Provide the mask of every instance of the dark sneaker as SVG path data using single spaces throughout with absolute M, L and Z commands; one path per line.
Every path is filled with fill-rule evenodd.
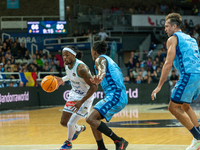
M 72 146 L 72 143 L 68 141 L 65 141 L 61 148 L 59 149 L 62 150 L 71 150 Z
M 76 140 L 81 132 L 82 132 L 86 130 L 86 126 L 85 125 L 81 125 L 81 130 L 80 131 L 76 131 L 72 139 L 72 141 Z
M 122 137 L 120 141 L 116 140 L 114 142 L 116 145 L 116 150 L 126 150 L 127 145 L 128 147 L 128 142 L 124 139 Z

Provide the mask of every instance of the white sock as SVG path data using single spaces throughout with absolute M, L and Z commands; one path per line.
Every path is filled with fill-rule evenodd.
M 67 140 L 71 142 L 74 135 L 76 131 L 76 127 L 75 127 L 77 122 L 80 118 L 80 116 L 74 113 L 70 118 L 70 120 L 69 120 L 67 125 L 68 129 L 68 139 Z
M 82 128 L 80 128 L 82 127 L 76 124 L 75 127 L 76 131 L 81 131 Z

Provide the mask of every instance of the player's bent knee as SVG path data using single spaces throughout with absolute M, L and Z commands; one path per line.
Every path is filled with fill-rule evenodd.
M 67 122 L 62 120 L 61 119 L 60 123 L 62 126 L 67 127 Z
M 90 117 L 86 117 L 86 122 L 91 125 L 92 125 L 93 119 Z

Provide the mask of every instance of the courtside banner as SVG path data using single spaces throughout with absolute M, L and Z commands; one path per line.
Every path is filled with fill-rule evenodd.
M 151 98 L 151 94 L 154 89 L 157 85 L 157 83 L 153 83 L 149 84 L 126 84 L 126 91 L 128 99 L 128 103 L 131 104 L 161 104 L 165 103 L 166 104 L 169 102 L 170 98 L 170 88 L 168 83 L 164 84 L 161 91 L 157 94 L 157 96 L 156 100 L 152 101 Z M 60 86 L 59 89 L 51 93 L 46 93 L 48 92 L 43 91 L 41 87 L 39 87 L 39 94 L 40 104 L 41 106 L 52 105 L 64 105 L 69 99 L 68 100 L 70 89 L 71 91 L 71 87 L 70 85 L 68 86 Z M 99 100 L 103 99 L 105 95 L 100 85 L 97 90 L 94 94 L 95 99 L 94 100 L 93 105 L 97 103 Z
M 132 26 L 147 27 L 164 27 L 165 23 L 165 17 L 167 16 L 163 15 L 132 15 Z M 198 24 L 200 24 L 200 16 L 182 16 L 183 21 L 186 20 L 187 20 L 188 23 L 190 27 L 193 27 L 197 25 Z
M 37 87 L 9 87 L 5 88 L 1 88 L 0 93 L 0 110 L 11 109 L 15 109 L 25 107 L 34 106 L 38 106 L 39 104 L 38 94 Z

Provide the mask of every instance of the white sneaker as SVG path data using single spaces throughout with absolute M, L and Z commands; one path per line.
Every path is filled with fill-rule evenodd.
M 189 147 L 188 146 L 186 150 L 200 150 L 200 140 L 196 140 L 194 137 L 193 139 L 190 146 Z

